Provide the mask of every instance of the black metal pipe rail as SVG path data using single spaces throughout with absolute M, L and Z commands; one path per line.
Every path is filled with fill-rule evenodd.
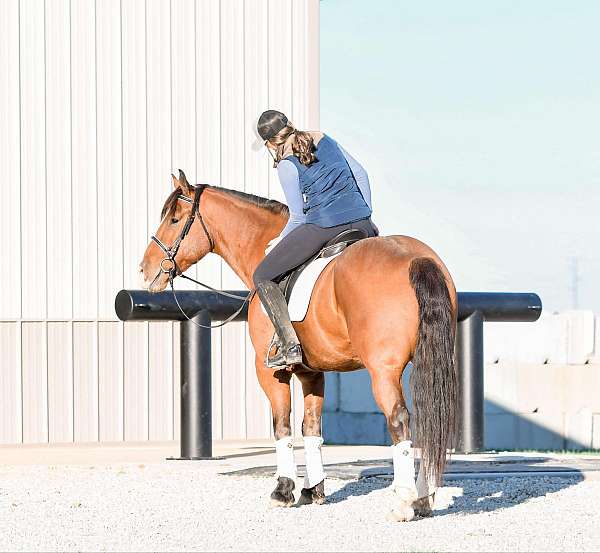
M 212 321 L 221 321 L 233 314 L 240 304 L 238 300 L 225 297 L 210 291 L 177 291 L 178 299 L 186 314 L 192 321 L 187 320 L 180 311 L 171 292 L 151 293 L 141 290 L 121 290 L 116 296 L 115 309 L 118 316 L 122 321 L 141 320 L 173 320 L 182 322 L 181 345 L 181 459 L 206 459 L 212 457 L 211 384 L 211 331 L 197 326 L 194 322 L 207 325 Z M 539 296 L 533 293 L 500 293 L 458 292 L 458 320 L 456 344 L 459 381 L 459 421 L 457 451 L 468 453 L 482 451 L 484 447 L 484 380 L 483 321 L 516 321 L 531 322 L 537 320 L 541 314 L 542 306 Z M 239 321 L 247 320 L 247 308 L 234 320 Z M 235 295 L 246 296 L 248 291 L 230 291 Z

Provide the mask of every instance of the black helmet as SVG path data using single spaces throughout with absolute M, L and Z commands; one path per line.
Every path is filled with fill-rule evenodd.
M 269 140 L 276 136 L 288 123 L 288 118 L 281 112 L 274 110 L 267 110 L 260 115 L 257 125 L 257 131 L 261 138 L 265 141 Z

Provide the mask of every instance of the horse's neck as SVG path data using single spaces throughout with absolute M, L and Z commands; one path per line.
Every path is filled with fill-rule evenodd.
M 208 194 L 203 197 L 202 211 L 215 245 L 214 252 L 223 258 L 249 289 L 253 288 L 252 276 L 257 266 L 264 257 L 264 251 L 269 241 L 280 233 L 286 223 L 286 215 L 273 213 L 263 208 L 254 205 L 242 199 L 214 189 L 207 189 Z M 204 197 L 207 201 L 204 205 Z

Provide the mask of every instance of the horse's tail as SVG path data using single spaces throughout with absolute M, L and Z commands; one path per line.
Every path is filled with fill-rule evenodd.
M 446 449 L 452 447 L 453 436 L 455 432 L 457 389 L 457 378 L 455 368 L 454 351 L 455 321 L 450 295 L 445 277 L 438 265 L 430 258 L 420 257 L 412 260 L 409 271 L 410 281 L 415 292 L 419 308 L 419 328 L 410 381 L 411 390 L 416 421 L 416 440 L 421 449 L 421 458 L 428 481 L 440 486 L 446 461 Z

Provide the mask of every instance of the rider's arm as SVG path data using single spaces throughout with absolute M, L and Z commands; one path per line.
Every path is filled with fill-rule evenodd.
M 357 161 L 338 144 L 338 146 L 346 159 L 349 166 L 353 174 L 362 195 L 369 208 L 372 209 L 370 184 L 367 172 L 358 161 Z
M 305 222 L 305 216 L 303 212 L 303 201 L 299 186 L 299 177 L 297 168 L 291 161 L 283 160 L 278 163 L 277 168 L 279 178 L 286 200 L 289 210 L 289 218 L 287 223 L 280 235 L 281 239 L 295 228 Z

